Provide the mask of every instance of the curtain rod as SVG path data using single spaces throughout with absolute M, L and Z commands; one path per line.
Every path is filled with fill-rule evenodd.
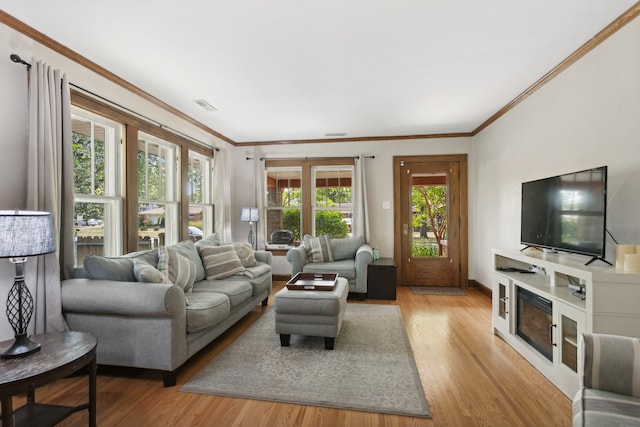
M 302 157 L 276 158 L 272 158 L 260 157 L 259 159 L 260 161 L 269 160 L 309 160 L 327 158 L 324 156 L 322 157 Z M 373 155 L 369 156 L 362 156 L 366 159 L 373 159 L 376 157 Z M 252 160 L 255 158 L 251 157 L 246 157 L 246 160 Z M 353 156 L 354 159 L 360 159 L 360 158 L 359 154 L 358 156 Z
M 206 147 L 209 147 L 218 152 L 221 150 L 217 147 L 211 147 L 203 142 L 196 139 L 184 133 L 169 126 L 163 124 L 151 118 L 113 101 L 77 85 L 73 83 L 69 82 L 69 85 L 99 99 L 119 108 L 142 118 L 147 121 L 155 124 L 162 129 L 170 130 L 169 131 Z M 25 65 L 29 71 L 31 64 L 25 61 L 16 54 L 11 54 L 10 58 L 13 62 Z

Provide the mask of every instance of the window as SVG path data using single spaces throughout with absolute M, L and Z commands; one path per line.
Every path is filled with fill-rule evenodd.
M 139 225 L 138 229 L 139 249 L 146 249 L 158 246 L 171 245 L 178 242 L 179 229 L 178 220 L 178 162 L 177 147 L 150 135 L 140 132 L 138 140 L 137 162 L 138 168 L 138 207 Z
M 92 255 L 112 256 L 122 253 L 122 194 L 121 169 L 122 151 L 121 147 L 122 125 L 80 109 L 74 108 L 72 112 L 72 137 L 74 165 L 74 210 L 75 266 L 81 266 L 85 256 Z
M 196 241 L 202 239 L 203 235 L 208 235 L 213 232 L 214 216 L 214 207 L 212 201 L 213 196 L 212 191 L 213 167 L 213 163 L 211 159 L 190 150 L 189 155 L 188 178 L 187 194 L 189 205 L 188 233 L 191 240 Z
M 295 241 L 299 241 L 306 234 L 317 236 L 327 234 L 335 238 L 351 236 L 352 202 L 352 183 L 354 172 L 354 157 L 339 158 L 288 160 L 266 160 L 265 167 L 266 191 L 266 223 L 267 241 L 271 244 L 270 237 L 272 232 L 278 230 L 288 230 L 293 232 Z
M 150 123 L 135 115 L 72 89 L 74 170 L 75 176 L 75 229 L 77 254 L 76 265 L 81 265 L 85 255 L 94 254 L 115 256 L 160 245 L 169 245 L 188 238 L 187 231 L 193 221 L 200 221 L 205 233 L 213 232 L 212 177 L 213 149 L 196 143 L 154 123 Z M 198 233 L 193 228 L 190 234 Z
M 302 192 L 301 187 L 301 167 L 295 167 L 293 168 L 275 168 L 266 170 L 267 193 L 266 214 L 266 219 L 267 241 L 270 241 L 270 237 L 273 232 L 277 230 L 287 230 L 293 232 L 294 240 L 299 241 L 301 237 Z
M 313 211 L 314 226 L 313 235 L 318 236 L 326 234 L 333 238 L 347 237 L 352 231 L 352 186 L 353 166 L 330 167 L 322 166 L 315 166 L 312 170 L 315 197 Z

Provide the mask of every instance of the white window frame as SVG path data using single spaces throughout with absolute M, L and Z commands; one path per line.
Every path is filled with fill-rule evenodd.
M 195 202 L 191 201 L 190 194 L 187 195 L 187 202 L 189 206 L 197 206 L 202 208 L 202 229 L 204 236 L 212 234 L 214 230 L 214 222 L 213 185 L 214 163 L 212 158 L 193 151 L 189 150 L 189 168 L 193 167 L 192 159 L 200 162 L 201 168 L 201 190 L 202 200 Z M 192 186 L 189 179 L 188 187 Z
M 352 199 L 347 210 L 341 205 L 333 207 L 331 206 L 318 206 L 316 198 L 317 184 L 317 172 L 325 172 L 338 171 L 338 177 L 340 177 L 340 171 L 350 169 L 351 189 L 351 196 L 353 199 L 353 194 L 355 174 L 355 167 L 351 165 L 335 165 L 337 166 L 329 165 L 325 166 L 321 165 L 311 166 L 311 177 L 312 199 L 311 208 L 312 222 L 311 220 L 313 236 L 316 236 L 316 212 L 321 211 L 337 211 L 341 213 L 348 212 L 351 219 L 353 216 L 353 201 Z
M 165 159 L 166 168 L 165 169 L 164 190 L 158 199 L 150 198 L 148 188 L 149 186 L 148 169 L 146 169 L 144 195 L 147 197 L 138 197 L 138 205 L 163 205 L 164 209 L 165 220 L 164 224 L 165 230 L 165 239 L 164 244 L 168 246 L 178 243 L 179 235 L 179 191 L 180 173 L 179 169 L 180 159 L 180 150 L 179 146 L 139 130 L 138 135 L 137 147 L 144 141 L 144 148 L 146 163 L 148 163 L 149 151 L 149 145 L 152 144 L 156 145 L 166 154 Z M 137 192 L 140 193 L 139 187 Z
M 105 129 L 105 168 L 104 172 L 105 180 L 105 195 L 95 195 L 94 172 L 91 173 L 92 185 L 91 194 L 84 194 L 74 193 L 74 203 L 95 203 L 104 205 L 104 215 L 103 224 L 104 228 L 103 249 L 104 256 L 116 256 L 122 253 L 122 239 L 123 231 L 122 227 L 123 185 L 123 150 L 122 145 L 123 125 L 99 115 L 92 113 L 77 107 L 72 106 L 72 119 L 81 120 L 90 123 L 90 139 L 94 140 L 95 126 L 99 125 Z M 92 162 L 92 171 L 94 166 Z

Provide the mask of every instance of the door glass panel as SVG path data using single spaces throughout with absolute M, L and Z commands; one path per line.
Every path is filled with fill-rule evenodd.
M 562 363 L 577 373 L 577 348 L 578 342 L 577 321 L 562 315 L 561 319 L 562 333 Z
M 447 173 L 422 173 L 411 175 L 412 189 L 411 195 L 412 199 L 412 257 L 447 257 L 448 206 L 449 181 Z

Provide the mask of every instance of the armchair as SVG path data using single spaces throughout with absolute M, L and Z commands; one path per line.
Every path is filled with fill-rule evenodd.
M 580 368 L 580 388 L 574 398 L 572 406 L 573 412 L 573 426 L 598 426 L 611 425 L 640 426 L 640 339 L 622 336 L 599 334 L 583 334 L 580 342 L 583 363 Z
M 287 253 L 287 259 L 291 266 L 293 276 L 299 272 L 322 273 L 338 273 L 340 277 L 347 278 L 349 285 L 349 292 L 358 294 L 361 299 L 366 298 L 367 288 L 367 279 L 368 265 L 373 262 L 373 250 L 371 246 L 365 243 L 362 236 L 347 238 L 339 238 L 335 239 L 324 236 L 318 239 L 305 234 L 301 246 L 290 249 Z M 312 253 L 315 248 L 322 255 L 314 257 Z

